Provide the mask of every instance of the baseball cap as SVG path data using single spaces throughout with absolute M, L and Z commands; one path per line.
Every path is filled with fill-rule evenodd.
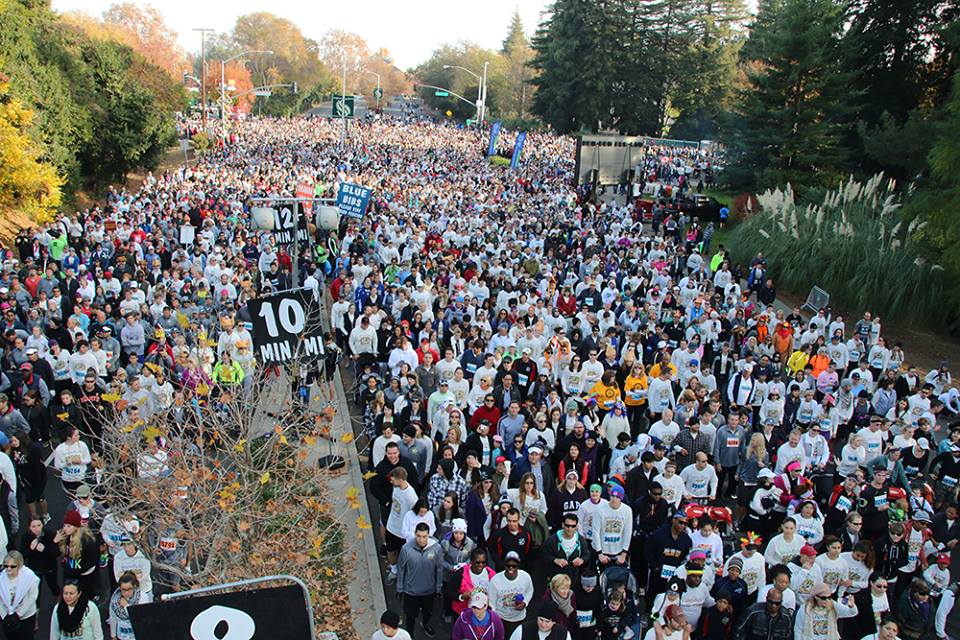
M 90 486 L 85 484 L 81 484 L 76 490 L 75 495 L 79 498 L 85 498 L 91 496 L 92 492 Z
M 472 594 L 470 601 L 470 608 L 479 608 L 487 606 L 488 602 L 488 596 L 485 592 L 477 590 Z
M 520 562 L 520 558 L 519 554 L 515 551 L 511 551 L 506 554 L 505 558 L 505 562 L 510 561 L 515 561 L 518 563 Z

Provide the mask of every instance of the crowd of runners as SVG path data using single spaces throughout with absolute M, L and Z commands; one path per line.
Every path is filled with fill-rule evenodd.
M 486 164 L 478 135 L 448 128 L 429 128 L 441 145 L 415 127 L 395 129 L 393 142 L 413 153 L 390 149 L 392 174 L 362 171 L 354 178 L 372 187 L 379 198 L 363 220 L 349 223 L 329 280 L 336 341 L 353 362 L 354 394 L 370 445 L 370 491 L 381 517 L 386 579 L 401 597 L 385 615 L 379 637 L 434 636 L 449 623 L 453 640 L 545 638 L 708 638 L 825 640 L 839 637 L 891 640 L 957 636 L 949 567 L 958 535 L 956 485 L 960 472 L 960 430 L 947 427 L 959 407 L 946 364 L 920 376 L 899 344 L 886 344 L 879 318 L 843 319 L 824 309 L 812 317 L 779 306 L 762 254 L 749 264 L 732 264 L 723 246 L 711 246 L 715 221 L 690 219 L 673 211 L 669 200 L 656 203 L 652 224 L 641 224 L 640 205 L 607 198 L 595 204 L 586 188 L 571 184 L 572 141 L 531 135 L 520 171 L 508 172 Z M 673 198 L 696 186 L 669 149 L 651 149 L 643 179 L 664 182 Z
M 156 575 L 147 556 L 162 553 L 187 567 L 193 561 L 186 533 L 165 531 L 99 496 L 105 429 L 142 419 L 162 432 L 144 443 L 132 474 L 163 477 L 164 440 L 185 405 L 202 417 L 210 397 L 240 397 L 259 371 L 244 306 L 251 298 L 291 288 L 292 246 L 250 226 L 250 197 L 291 196 L 305 180 L 327 197 L 344 181 L 372 188 L 371 205 L 362 220 L 344 220 L 336 234 L 312 226 L 312 242 L 299 244 L 299 283 L 330 296 L 327 372 L 332 378 L 339 351 L 350 361 L 346 384 L 361 421 L 371 471 L 369 491 L 381 520 L 386 579 L 401 596 L 383 616 L 378 638 L 434 637 L 443 619 L 453 640 L 691 638 L 791 640 L 960 638 L 960 616 L 948 567 L 960 533 L 955 500 L 960 468 L 960 431 L 949 428 L 960 402 L 946 365 L 920 375 L 899 346 L 885 343 L 879 318 L 851 319 L 779 309 L 763 257 L 739 266 L 711 242 L 716 221 L 689 219 L 661 200 L 649 225 L 624 197 L 595 199 L 573 181 L 573 140 L 531 131 L 516 171 L 487 162 L 483 133 L 410 119 L 351 123 L 349 146 L 339 147 L 340 124 L 317 119 L 254 120 L 233 124 L 226 142 L 195 163 L 110 193 L 105 204 L 20 233 L 4 253 L 0 273 L 3 344 L 0 359 L 0 537 L 9 549 L 0 578 L 0 625 L 8 639 L 34 638 L 42 616 L 52 639 L 134 638 L 127 607 L 179 586 L 172 576 Z M 695 183 L 681 166 L 714 167 L 711 155 L 651 148 L 640 173 L 676 197 Z M 37 611 L 43 589 L 57 597 L 51 610 Z M 67 507 L 48 514 L 47 499 L 56 494 Z

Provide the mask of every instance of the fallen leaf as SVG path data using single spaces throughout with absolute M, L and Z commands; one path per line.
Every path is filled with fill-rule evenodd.
M 376 471 L 369 471 L 364 474 L 363 473 L 362 480 L 367 481 L 378 475 Z
M 263 485 L 267 484 L 270 480 L 270 472 L 264 472 L 260 477 L 259 481 L 261 485 Z
M 342 435 L 340 439 L 342 443 L 349 443 L 353 441 L 354 440 L 354 436 L 352 432 L 347 432 Z

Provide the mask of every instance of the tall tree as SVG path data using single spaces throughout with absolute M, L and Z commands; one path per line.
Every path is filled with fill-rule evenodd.
M 831 0 L 773 0 L 761 2 L 757 20 L 744 47 L 747 87 L 740 92 L 733 121 L 724 136 L 729 153 L 728 179 L 734 184 L 767 188 L 789 182 L 797 189 L 821 183 L 832 183 L 848 167 L 848 156 L 841 139 L 851 103 L 857 97 L 851 88 L 852 74 L 841 71 L 839 37 L 843 24 L 843 15 L 838 5 Z
M 585 130 L 610 129 L 633 133 L 659 133 L 659 117 L 665 77 L 660 65 L 661 49 L 652 33 L 649 3 L 642 0 L 556 0 L 533 40 L 535 55 L 530 65 L 540 74 L 532 82 L 538 87 L 532 110 L 560 132 Z
M 687 24 L 690 44 L 677 61 L 682 70 L 677 76 L 677 84 L 670 96 L 670 106 L 676 117 L 669 130 L 670 137 L 697 139 L 713 139 L 718 131 L 718 126 L 734 95 L 739 51 L 746 37 L 745 22 L 749 14 L 743 0 L 694 0 L 684 4 L 694 14 Z
M 960 207 L 960 72 L 956 72 L 952 80 L 952 93 L 935 126 L 935 139 L 929 157 L 930 176 L 913 199 L 907 203 L 904 212 L 905 219 L 915 219 L 910 226 L 911 231 L 917 229 L 919 237 L 925 241 L 930 251 L 930 257 L 944 268 L 950 285 L 949 294 L 949 304 L 944 305 L 954 330 L 960 328 L 960 315 L 957 311 L 960 307 L 960 228 L 956 223 L 956 213 Z
M 511 116 L 521 119 L 525 117 L 528 105 L 532 96 L 533 88 L 529 81 L 531 72 L 529 64 L 533 57 L 533 51 L 524 30 L 519 11 L 515 9 L 507 35 L 503 42 L 501 53 L 506 62 L 506 88 L 507 94 L 503 102 L 506 113 Z
M 951 50 L 942 36 L 959 4 L 953 0 L 850 0 L 847 11 L 848 29 L 844 37 L 844 64 L 848 69 L 859 70 L 855 85 L 861 93 L 856 112 L 858 127 L 848 135 L 848 144 L 855 150 L 862 169 L 870 172 L 883 170 L 900 178 L 910 177 L 910 169 L 904 166 L 898 154 L 888 154 L 888 143 L 916 148 L 919 143 L 926 146 L 917 155 L 922 157 L 932 141 L 930 136 L 917 137 L 917 128 L 930 118 L 934 108 L 944 103 L 948 97 L 950 76 L 956 68 L 956 61 L 942 65 L 943 55 Z
M 288 89 L 277 90 L 268 98 L 258 98 L 257 109 L 270 114 L 291 114 L 300 108 L 302 95 L 319 86 L 328 89 L 333 87 L 333 75 L 317 55 L 318 45 L 305 37 L 299 27 L 293 22 L 266 12 L 256 12 L 238 17 L 231 33 L 224 41 L 229 48 L 225 53 L 232 55 L 248 50 L 270 50 L 272 54 L 258 54 L 245 58 L 247 67 L 250 71 L 254 85 L 283 84 L 297 83 L 302 93 L 295 95 Z
M 151 63 L 167 72 L 173 78 L 178 79 L 185 68 L 186 56 L 184 50 L 177 44 L 176 34 L 166 23 L 161 13 L 155 8 L 149 5 L 139 6 L 131 2 L 113 3 L 103 14 L 103 22 L 109 27 L 114 27 L 119 35 L 120 41 L 129 46 Z
M 532 110 L 555 129 L 562 133 L 592 128 L 598 114 L 587 112 L 584 96 L 590 92 L 598 90 L 596 75 L 581 65 L 590 44 L 583 36 L 586 32 L 586 4 L 581 0 L 556 0 L 540 25 L 533 39 L 534 57 L 531 63 L 538 74 L 532 83 L 538 88 L 532 103 Z

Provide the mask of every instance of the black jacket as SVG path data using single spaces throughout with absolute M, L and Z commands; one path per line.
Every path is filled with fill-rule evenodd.
M 562 531 L 548 536 L 541 547 L 541 553 L 546 567 L 547 575 L 553 575 L 557 573 L 563 573 L 574 579 L 579 576 L 580 569 L 569 564 L 565 567 L 560 567 L 553 562 L 558 559 L 563 559 L 571 562 L 579 558 L 584 559 L 584 566 L 591 566 L 596 558 L 589 540 L 577 534 L 578 538 L 577 543 L 571 553 L 567 555 L 561 544 Z
M 414 489 L 419 494 L 420 490 L 418 474 L 412 462 L 401 455 L 398 465 L 392 465 L 386 457 L 375 467 L 376 475 L 372 480 L 370 487 L 371 491 L 380 504 L 382 508 L 391 503 L 392 499 L 392 486 L 389 481 L 389 475 L 392 470 L 397 467 L 403 467 L 407 472 L 407 480 Z
M 766 602 L 756 603 L 746 610 L 734 634 L 734 640 L 794 640 L 794 618 L 792 610 L 783 608 L 776 619 L 772 618 L 766 611 Z

